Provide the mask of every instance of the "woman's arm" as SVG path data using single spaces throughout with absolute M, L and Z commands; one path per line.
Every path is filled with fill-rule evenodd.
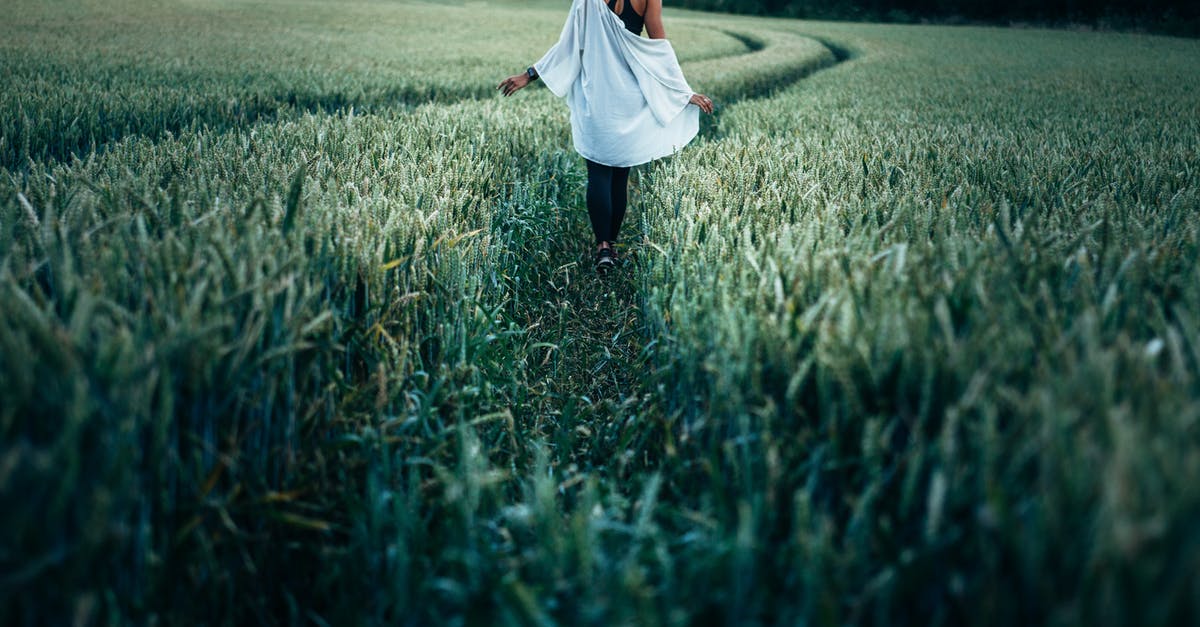
M 647 0 L 644 19 L 648 36 L 652 39 L 667 39 L 662 20 L 662 0 Z M 693 94 L 689 102 L 697 106 L 706 113 L 711 114 L 714 110 L 714 105 L 711 99 L 701 94 Z
M 547 51 L 545 55 L 523 74 L 514 75 L 505 79 L 498 87 L 507 97 L 528 85 L 533 79 L 540 78 L 550 91 L 560 97 L 565 96 L 581 69 L 582 31 L 581 23 L 584 13 L 584 0 L 573 0 L 572 5 L 558 42 Z
M 648 37 L 652 39 L 665 39 L 667 38 L 662 21 L 662 0 L 647 0 L 644 16 L 644 21 Z

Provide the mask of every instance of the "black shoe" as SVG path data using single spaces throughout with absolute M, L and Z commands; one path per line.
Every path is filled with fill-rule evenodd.
M 616 242 L 610 241 L 609 244 L 609 250 L 611 250 L 613 260 L 615 264 L 621 264 L 625 257 L 619 254 L 616 244 Z
M 615 260 L 613 252 L 610 248 L 601 248 L 596 252 L 595 259 L 595 267 L 598 273 L 602 274 L 606 274 L 615 267 Z

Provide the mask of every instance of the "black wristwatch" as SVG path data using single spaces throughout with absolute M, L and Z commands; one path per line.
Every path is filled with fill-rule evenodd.
M 531 66 L 531 67 L 527 68 L 526 74 L 531 81 L 538 79 L 539 76 L 535 69 Z

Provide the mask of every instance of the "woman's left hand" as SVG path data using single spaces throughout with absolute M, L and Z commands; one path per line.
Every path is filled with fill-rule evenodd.
M 690 104 L 695 104 L 703 111 L 708 114 L 712 114 L 714 110 L 714 106 L 712 100 L 706 96 L 701 94 L 693 94 L 690 100 Z
M 517 91 L 523 88 L 529 84 L 530 80 L 527 74 L 522 73 L 508 77 L 497 88 L 502 90 L 505 96 L 510 96 Z

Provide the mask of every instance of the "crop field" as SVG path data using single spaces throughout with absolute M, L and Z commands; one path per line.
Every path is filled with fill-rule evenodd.
M 571 148 L 567 107 L 539 85 L 503 100 L 495 85 L 535 61 L 559 36 L 567 0 L 463 2 L 267 0 L 11 0 L 0 9 L 0 554 L 0 622 L 6 625 L 75 624 L 942 625 L 1177 625 L 1200 621 L 1200 41 L 1132 34 L 773 20 L 666 9 L 665 25 L 692 87 L 718 101 L 696 140 L 677 156 L 635 169 L 620 269 L 606 278 L 591 271 L 583 160 Z

